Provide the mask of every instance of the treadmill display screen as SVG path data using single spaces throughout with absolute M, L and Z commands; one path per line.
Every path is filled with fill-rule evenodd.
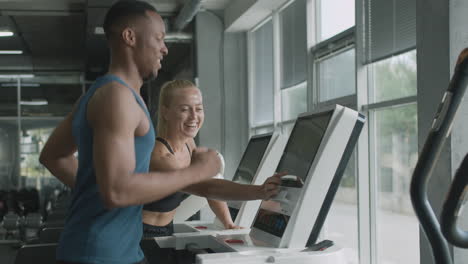
M 305 182 L 331 118 L 333 111 L 300 117 L 296 122 L 277 168 L 276 172 L 285 172 L 288 174 L 282 177 L 282 181 L 279 194 L 267 201 L 262 201 L 260 208 L 255 220 L 253 227 L 278 237 L 282 236 L 292 213 L 301 194 L 302 188 Z
M 269 143 L 271 139 L 272 135 L 268 133 L 268 135 L 256 137 L 251 139 L 242 157 L 238 167 L 235 173 L 232 181 L 243 184 L 251 184 L 252 182 Z
M 305 181 L 309 170 L 315 157 L 327 127 L 332 113 L 327 113 L 327 114 L 315 116 L 309 116 L 298 120 L 291 134 L 280 161 L 276 170 L 278 172 L 286 172 L 288 175 L 282 178 L 282 186 L 301 188 Z

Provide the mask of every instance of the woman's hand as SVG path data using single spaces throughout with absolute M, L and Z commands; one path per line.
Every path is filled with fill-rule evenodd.
M 264 183 L 258 187 L 261 187 L 258 189 L 260 189 L 258 193 L 259 195 L 258 199 L 267 200 L 268 200 L 273 197 L 271 196 L 277 195 L 279 191 L 279 187 L 281 183 L 281 177 L 287 174 L 288 173 L 281 172 L 283 173 L 277 173 L 270 177 L 266 179 Z
M 231 222 L 230 224 L 225 225 L 225 229 L 245 229 L 244 227 L 238 226 Z

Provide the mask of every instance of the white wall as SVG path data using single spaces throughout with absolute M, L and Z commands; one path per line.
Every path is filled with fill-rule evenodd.
M 222 56 L 223 46 L 222 39 L 224 27 L 222 22 L 218 17 L 211 13 L 207 12 L 200 12 L 196 17 L 196 70 L 195 76 L 198 77 L 198 86 L 203 95 L 205 115 L 205 122 L 199 133 L 199 144 L 208 147 L 215 149 L 221 152 L 223 132 L 221 128 L 223 123 L 222 116 L 222 104 L 223 85 Z
M 224 147 L 225 151 L 224 155 L 227 162 L 226 165 L 225 178 L 232 179 L 241 157 L 247 145 L 248 137 L 248 109 L 247 66 L 247 59 L 246 54 L 247 50 L 245 33 L 225 33 L 224 58 L 224 63 L 225 111 L 224 115 L 225 121 L 225 139 Z
M 225 178 L 231 179 L 234 173 L 248 140 L 247 104 L 247 91 L 246 46 L 244 33 L 224 33 L 224 27 L 222 19 L 209 12 L 199 12 L 196 18 L 196 71 L 195 75 L 198 79 L 198 86 L 203 94 L 205 114 L 205 123 L 199 133 L 199 145 L 216 149 L 222 153 L 226 161 Z M 201 211 L 201 220 L 209 220 L 214 217 L 209 208 Z

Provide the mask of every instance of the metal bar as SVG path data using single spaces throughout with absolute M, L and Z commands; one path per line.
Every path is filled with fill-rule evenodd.
M 442 209 L 441 218 L 441 229 L 443 234 L 448 241 L 454 245 L 461 248 L 468 248 L 468 232 L 461 229 L 457 226 L 457 220 L 460 215 L 460 211 L 463 206 L 464 199 L 468 192 L 468 155 L 466 155 L 455 175 L 454 179 L 451 185 L 449 193 Z

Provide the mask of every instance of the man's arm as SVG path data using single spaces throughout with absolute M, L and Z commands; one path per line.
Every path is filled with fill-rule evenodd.
M 50 136 L 40 154 L 39 161 L 44 166 L 56 177 L 63 183 L 69 187 L 73 188 L 78 167 L 78 161 L 74 154 L 77 149 L 72 134 L 72 125 L 73 111 L 62 121 L 60 123 Z
M 136 164 L 134 144 L 135 130 L 143 119 L 147 117 L 135 100 L 131 92 L 125 87 L 119 84 L 112 83 L 99 89 L 88 104 L 88 119 L 92 127 L 94 140 L 93 149 L 94 164 L 97 183 L 106 206 L 110 208 L 143 204 L 163 198 L 191 184 L 197 183 L 215 175 L 219 169 L 220 163 L 215 151 L 209 150 L 203 153 L 194 152 L 194 160 L 190 167 L 181 170 L 160 172 L 140 173 L 134 173 Z

